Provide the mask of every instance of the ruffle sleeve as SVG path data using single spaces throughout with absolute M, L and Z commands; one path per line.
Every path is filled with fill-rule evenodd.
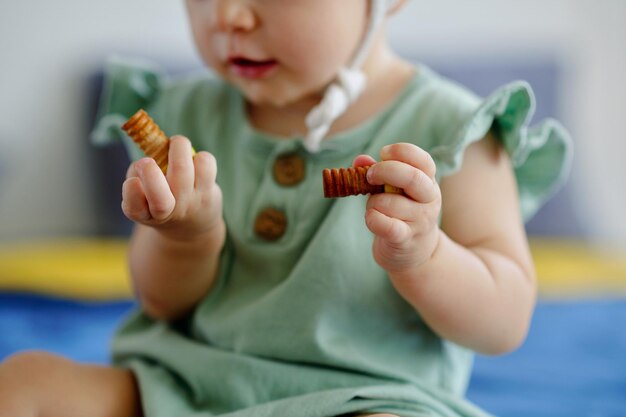
M 552 119 L 547 119 L 535 126 L 528 126 L 535 109 L 535 99 L 532 89 L 526 82 L 517 81 L 501 87 L 484 100 L 478 107 L 454 127 L 454 131 L 447 135 L 447 139 L 431 150 L 431 154 L 438 163 L 439 176 L 450 175 L 461 167 L 464 150 L 472 143 L 481 139 L 493 128 L 511 158 L 519 190 L 522 215 L 525 220 L 531 218 L 546 200 L 554 194 L 564 183 L 569 172 L 572 156 L 572 144 L 568 133 L 560 123 Z
M 120 58 L 112 58 L 107 62 L 104 72 L 103 86 L 95 126 L 91 133 L 91 140 L 96 145 L 105 145 L 119 141 L 123 142 L 132 159 L 136 159 L 142 155 L 140 151 L 121 128 L 128 118 L 141 108 L 150 109 L 157 99 L 165 81 L 165 75 L 159 68 L 147 62 Z

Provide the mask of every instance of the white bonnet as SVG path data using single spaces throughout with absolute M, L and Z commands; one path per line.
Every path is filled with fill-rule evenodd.
M 314 153 L 319 151 L 321 142 L 328 132 L 332 124 L 359 96 L 366 86 L 366 77 L 361 68 L 371 46 L 375 34 L 385 18 L 388 9 L 393 4 L 393 0 L 370 0 L 370 18 L 363 39 L 349 65 L 339 70 L 336 79 L 326 90 L 320 103 L 310 111 L 306 118 L 306 123 L 308 130 L 303 143 L 305 148 L 310 152 Z

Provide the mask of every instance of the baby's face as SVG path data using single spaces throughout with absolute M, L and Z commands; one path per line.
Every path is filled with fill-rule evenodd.
M 366 25 L 368 1 L 364 0 L 186 0 L 188 15 L 197 48 L 204 61 L 224 78 L 239 88 L 253 105 L 265 105 L 284 106 L 319 95 L 334 78 L 339 68 L 347 64 L 359 43 Z

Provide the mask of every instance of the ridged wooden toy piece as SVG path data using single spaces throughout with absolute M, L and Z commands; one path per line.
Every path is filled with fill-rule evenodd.
M 370 166 L 359 167 L 324 169 L 323 174 L 324 197 L 328 198 L 347 197 L 345 196 L 372 194 L 385 193 L 390 193 L 403 194 L 403 190 L 394 186 L 386 185 L 373 185 L 368 182 L 366 178 L 366 174 Z
M 142 109 L 141 109 L 128 119 L 128 121 L 121 127 L 133 140 L 145 154 L 147 156 L 153 158 L 164 173 L 166 173 L 168 164 L 169 139 L 149 115 Z

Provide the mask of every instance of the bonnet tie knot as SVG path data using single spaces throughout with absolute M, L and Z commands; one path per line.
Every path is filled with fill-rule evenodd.
M 308 152 L 315 153 L 320 151 L 322 141 L 329 131 L 332 124 L 351 104 L 355 102 L 364 89 L 367 81 L 365 73 L 360 69 L 363 65 L 374 41 L 377 30 L 382 26 L 388 10 L 395 2 L 395 0 L 369 0 L 370 8 L 370 16 L 364 36 L 349 64 L 339 70 L 334 81 L 326 90 L 320 103 L 311 110 L 305 120 L 308 131 L 303 140 L 303 145 Z
M 307 115 L 306 122 L 308 133 L 303 142 L 305 148 L 310 152 L 319 152 L 321 142 L 328 132 L 332 124 L 359 96 L 364 89 L 366 82 L 365 74 L 361 70 L 357 69 L 341 68 L 335 82 L 328 87 L 320 103 Z

